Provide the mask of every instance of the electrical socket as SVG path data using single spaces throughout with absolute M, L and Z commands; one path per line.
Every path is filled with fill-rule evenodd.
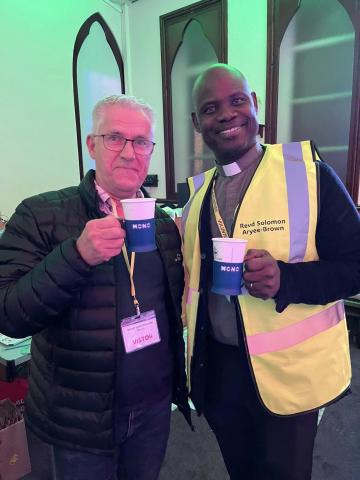
M 145 179 L 144 183 L 143 184 L 144 187 L 158 187 L 158 175 L 156 174 L 148 174 Z

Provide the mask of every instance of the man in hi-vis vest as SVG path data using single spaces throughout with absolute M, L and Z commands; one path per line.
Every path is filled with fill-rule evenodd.
M 346 323 L 342 299 L 360 292 L 360 221 L 355 206 L 334 171 L 321 161 L 311 141 L 280 145 L 260 145 L 257 141 L 257 99 L 243 75 L 236 69 L 223 64 L 217 64 L 208 68 L 196 81 L 193 93 L 194 103 L 193 124 L 215 156 L 216 167 L 189 179 L 190 197 L 183 214 L 185 264 L 189 277 L 186 299 L 186 317 L 188 328 L 188 369 L 192 400 L 199 414 L 203 413 L 216 436 L 231 480 L 306 480 L 311 478 L 312 456 L 319 409 L 343 397 L 349 390 L 351 371 Z M 212 237 L 228 237 L 248 240 L 241 295 L 227 296 L 212 292 L 213 276 Z

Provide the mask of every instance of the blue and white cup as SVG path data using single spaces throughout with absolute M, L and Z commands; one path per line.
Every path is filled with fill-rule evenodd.
M 212 238 L 214 259 L 213 266 L 213 279 L 212 292 L 223 295 L 237 295 L 241 294 L 243 266 L 243 260 L 246 252 L 247 244 L 247 240 L 234 238 Z
M 155 235 L 155 221 L 154 217 L 155 211 L 155 198 L 135 198 L 121 200 L 125 219 L 126 241 L 128 250 L 135 252 L 147 252 L 156 250 Z

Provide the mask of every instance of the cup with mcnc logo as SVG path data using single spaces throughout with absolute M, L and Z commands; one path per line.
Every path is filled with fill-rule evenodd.
M 212 238 L 214 259 L 213 266 L 213 279 L 212 292 L 223 295 L 237 295 L 241 294 L 243 266 L 243 262 L 247 246 L 247 240 L 234 238 Z
M 128 250 L 134 252 L 147 252 L 156 250 L 155 235 L 155 221 L 154 217 L 155 211 L 155 198 L 133 198 L 121 200 L 125 219 L 126 243 Z

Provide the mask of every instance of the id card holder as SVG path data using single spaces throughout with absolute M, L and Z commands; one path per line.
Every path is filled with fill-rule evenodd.
M 146 348 L 161 341 L 156 316 L 154 309 L 134 316 L 125 318 L 121 320 L 121 331 L 126 353 L 131 353 L 138 350 Z

